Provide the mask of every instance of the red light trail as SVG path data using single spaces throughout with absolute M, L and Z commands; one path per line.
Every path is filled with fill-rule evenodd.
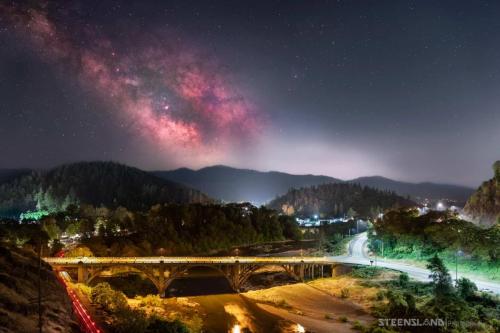
M 71 300 L 73 308 L 83 331 L 86 333 L 104 333 L 98 326 L 92 319 L 90 315 L 83 305 L 74 291 L 68 286 L 67 281 L 68 277 L 66 272 L 58 272 L 57 275 L 58 280 L 62 283 L 66 290 Z

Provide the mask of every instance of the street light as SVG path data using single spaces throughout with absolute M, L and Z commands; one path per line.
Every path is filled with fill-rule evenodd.
M 455 253 L 455 264 L 456 268 L 455 273 L 456 273 L 455 280 L 455 284 L 459 283 L 458 282 L 458 256 L 462 256 L 463 255 L 463 251 L 459 250 L 458 249 Z
M 42 223 L 40 220 L 39 228 L 39 232 L 38 253 L 38 323 L 39 333 L 42 333 L 42 309 L 41 302 L 42 304 L 41 293 L 41 278 L 42 246 Z

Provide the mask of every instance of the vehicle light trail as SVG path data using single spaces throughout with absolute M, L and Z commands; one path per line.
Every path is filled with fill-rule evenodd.
M 85 333 L 104 333 L 92 319 L 90 315 L 83 305 L 74 291 L 67 284 L 70 280 L 69 275 L 65 272 L 58 272 L 57 276 L 58 280 L 62 283 L 66 290 L 71 300 L 73 308 L 82 328 Z

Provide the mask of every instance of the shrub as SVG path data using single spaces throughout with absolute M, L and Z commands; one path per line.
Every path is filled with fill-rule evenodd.
M 91 287 L 81 283 L 77 283 L 79 284 L 76 284 L 77 289 L 87 297 L 90 299 L 91 299 L 91 295 L 92 289 Z
M 350 296 L 350 292 L 348 288 L 342 288 L 341 290 L 340 297 L 346 299 L 344 298 L 348 298 Z
M 109 306 L 108 310 L 112 312 L 115 312 L 123 308 L 127 308 L 128 306 L 128 302 L 126 297 L 122 292 L 118 291 L 114 291 L 113 294 L 113 299 Z
M 405 272 L 404 272 L 400 274 L 398 280 L 399 285 L 403 288 L 407 287 L 409 281 L 409 277 L 407 273 Z
M 148 333 L 189 333 L 189 329 L 181 322 L 179 320 L 169 321 L 163 319 L 158 317 L 152 317 L 146 331 Z
M 333 319 L 333 318 L 330 314 L 326 314 L 325 313 L 324 318 L 328 320 Z
M 142 310 L 133 310 L 129 308 L 123 308 L 115 313 L 113 326 L 114 332 L 119 333 L 132 333 L 130 332 L 139 333 L 147 333 L 148 321 L 146 314 Z
M 457 290 L 459 295 L 465 300 L 467 300 L 475 296 L 475 293 L 478 289 L 476 285 L 473 282 L 466 278 L 460 278 L 457 282 Z
M 146 295 L 148 296 L 138 298 L 140 299 L 140 306 L 142 307 L 147 306 L 156 307 L 160 307 L 163 305 L 163 301 L 160 296 L 156 295 Z
M 108 303 L 112 301 L 112 295 L 113 291 L 108 283 L 104 282 L 105 283 L 100 283 L 93 287 L 90 296 L 91 296 L 91 300 L 94 304 L 95 303 L 104 307 L 106 307 Z
M 358 278 L 362 278 L 364 279 L 377 277 L 380 273 L 381 272 L 381 268 L 377 267 L 369 266 L 367 267 L 360 267 L 356 268 L 352 271 L 351 276 Z
M 357 320 L 353 322 L 352 329 L 360 331 L 365 331 L 365 326 L 358 321 Z
M 113 312 L 119 311 L 120 309 L 129 307 L 126 296 L 121 292 L 113 290 L 108 283 L 99 283 L 93 288 L 90 294 L 92 302 L 97 304 L 104 308 L 106 311 Z
M 338 319 L 339 321 L 344 323 L 348 322 L 348 318 L 345 316 L 340 316 Z
M 385 296 L 385 292 L 381 290 L 379 290 L 376 294 L 375 298 L 377 301 L 381 301 L 384 300 Z

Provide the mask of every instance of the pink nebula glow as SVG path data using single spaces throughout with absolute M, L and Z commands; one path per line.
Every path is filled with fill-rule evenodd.
M 28 38 L 35 50 L 49 62 L 60 65 L 65 74 L 77 76 L 83 86 L 94 91 L 97 96 L 109 105 L 110 110 L 135 133 L 147 138 L 161 149 L 213 152 L 222 150 L 239 143 L 244 143 L 256 136 L 261 131 L 262 121 L 255 107 L 236 86 L 227 73 L 220 69 L 216 62 L 198 55 L 194 49 L 171 44 L 150 36 L 143 38 L 141 45 L 146 41 L 147 47 L 129 48 L 133 51 L 124 52 L 116 48 L 110 40 L 88 28 L 80 30 L 85 42 L 83 46 L 79 37 L 56 24 L 45 11 L 0 5 L 0 9 L 13 25 L 16 30 Z

